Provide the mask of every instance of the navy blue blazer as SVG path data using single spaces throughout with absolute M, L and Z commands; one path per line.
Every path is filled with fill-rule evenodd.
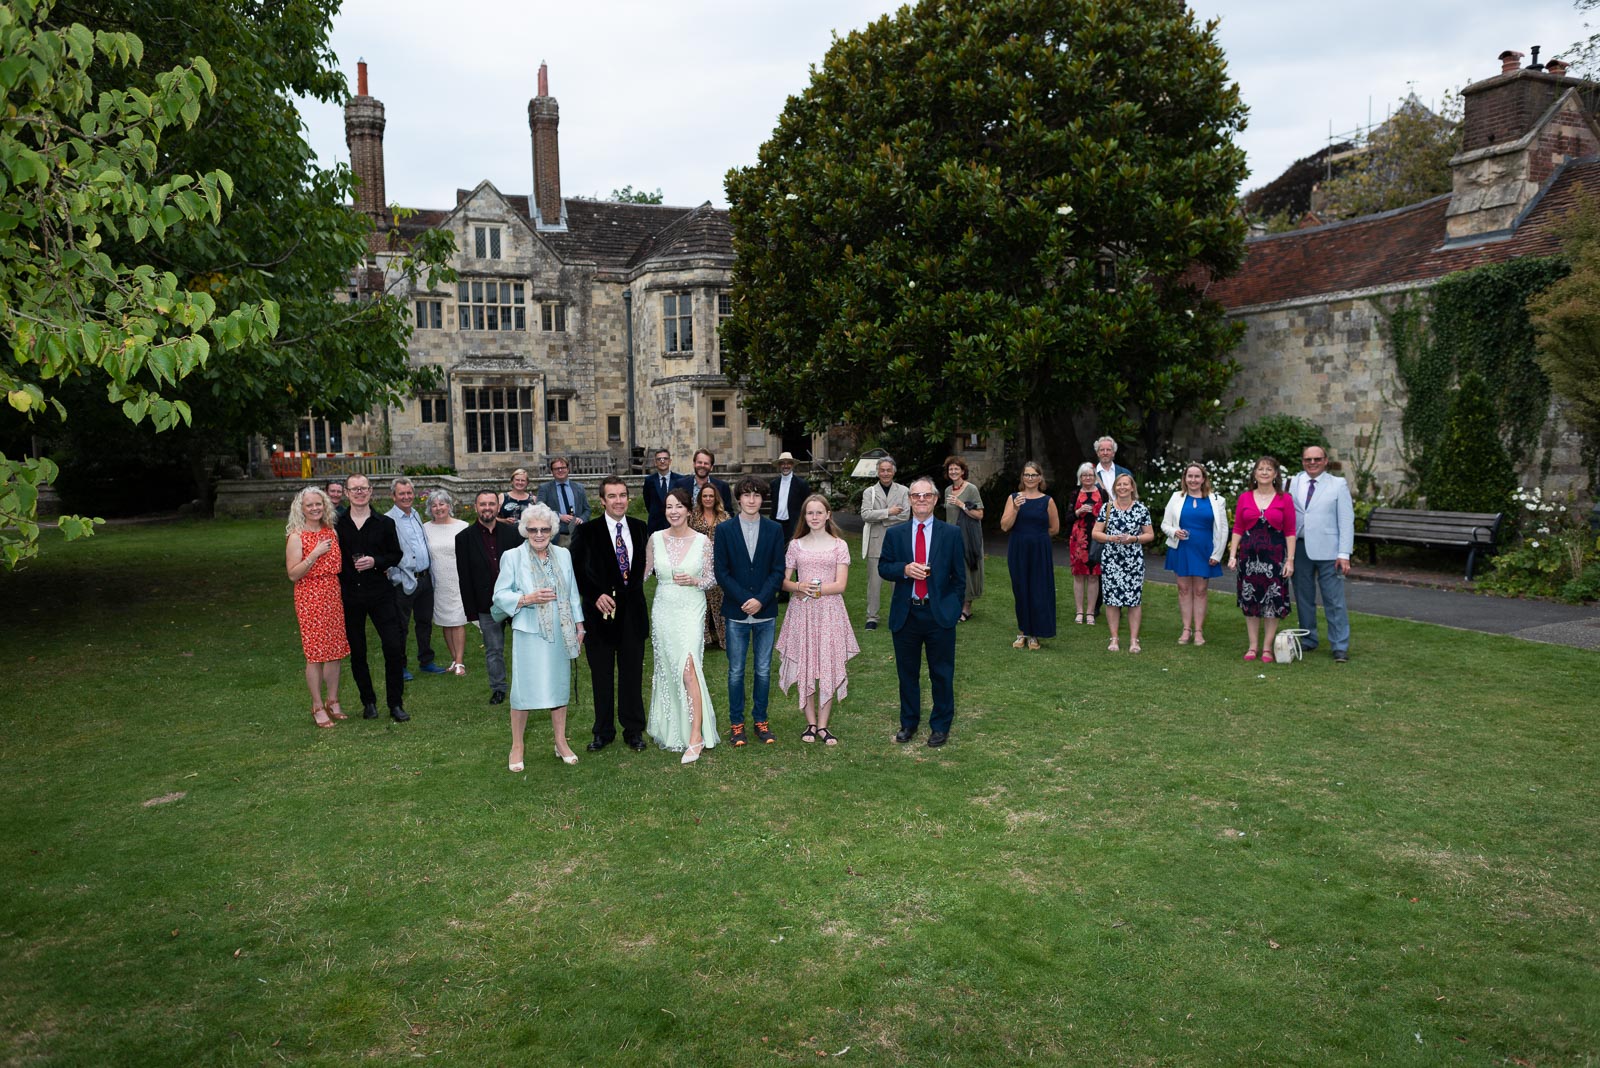
M 643 497 L 647 513 L 647 535 L 666 528 L 667 524 L 664 514 L 665 493 L 659 487 L 659 472 L 651 472 L 645 476 L 643 487 Z M 693 476 L 688 474 L 680 474 L 669 471 L 667 491 L 680 486 L 690 486 L 693 481 Z
M 781 526 L 771 519 L 761 518 L 755 556 L 751 557 L 747 549 L 739 517 L 719 523 L 715 529 L 714 554 L 715 576 L 724 594 L 721 614 L 730 619 L 739 620 L 745 619 L 744 602 L 752 597 L 762 604 L 755 616 L 758 620 L 775 619 L 778 594 L 784 573 L 785 549 Z
M 931 536 L 927 560 L 931 572 L 927 581 L 935 621 L 941 627 L 953 628 L 957 624 L 965 597 L 966 581 L 963 544 L 959 531 L 952 525 L 934 518 L 927 529 Z M 878 566 L 880 577 L 895 583 L 889 621 L 890 631 L 898 631 L 903 627 L 909 614 L 915 582 L 904 574 L 905 566 L 914 561 L 913 532 L 916 522 L 914 516 L 911 521 L 894 525 L 886 533 Z

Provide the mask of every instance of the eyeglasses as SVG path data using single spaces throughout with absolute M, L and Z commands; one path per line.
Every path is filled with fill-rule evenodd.
M 1042 477 L 1039 473 L 1033 472 L 1026 472 L 1021 476 L 1024 478 L 1040 478 Z
M 909 497 L 913 499 L 932 499 L 937 497 L 938 493 L 926 492 L 921 493 L 910 493 Z
M 1318 456 L 1316 457 L 1303 457 L 1303 464 L 1317 464 L 1326 463 L 1326 456 Z
M 553 530 L 549 527 L 528 527 L 525 532 L 529 535 L 549 535 Z
M 347 489 L 347 493 L 352 495 L 361 494 L 369 494 L 371 491 L 369 487 L 352 487 Z

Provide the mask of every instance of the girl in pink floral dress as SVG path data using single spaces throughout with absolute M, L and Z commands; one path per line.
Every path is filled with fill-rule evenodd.
M 785 692 L 798 682 L 800 705 L 809 723 L 800 740 L 835 745 L 838 739 L 827 729 L 834 703 L 847 695 L 846 662 L 859 653 L 842 594 L 846 590 L 850 557 L 848 547 L 834 523 L 825 498 L 813 493 L 802 506 L 803 529 L 788 545 L 783 589 L 792 595 L 776 646 L 781 658 L 779 686 Z

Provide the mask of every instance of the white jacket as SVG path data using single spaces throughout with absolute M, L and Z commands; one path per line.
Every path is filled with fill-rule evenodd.
M 1224 498 L 1213 492 L 1209 497 L 1213 518 L 1213 544 L 1210 562 L 1215 563 L 1220 561 L 1227 546 L 1229 534 L 1227 509 Z M 1181 488 L 1172 495 L 1166 507 L 1160 527 L 1166 535 L 1169 548 L 1177 548 L 1182 544 L 1177 534 L 1181 526 L 1181 514 L 1187 494 Z

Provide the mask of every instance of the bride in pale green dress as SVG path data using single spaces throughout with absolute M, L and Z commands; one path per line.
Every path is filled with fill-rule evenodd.
M 703 656 L 707 589 L 715 584 L 711 539 L 689 528 L 690 493 L 681 487 L 670 490 L 663 508 L 669 527 L 650 536 L 646 556 L 646 574 L 656 576 L 657 588 L 651 612 L 654 667 L 647 729 L 660 748 L 683 753 L 682 764 L 696 762 L 704 749 L 719 744 L 714 712 L 704 683 Z

